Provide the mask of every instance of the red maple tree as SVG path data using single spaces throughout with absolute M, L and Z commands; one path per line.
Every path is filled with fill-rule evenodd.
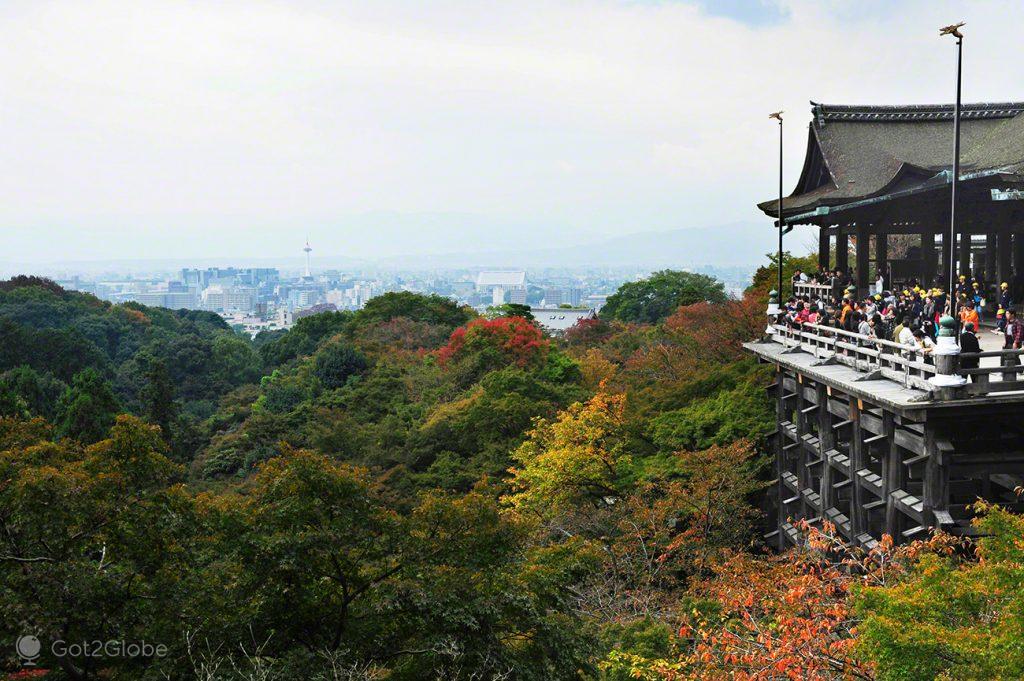
M 535 363 L 544 358 L 550 346 L 550 341 L 544 337 L 539 328 L 525 318 L 512 316 L 493 319 L 475 319 L 465 326 L 457 329 L 451 334 L 448 344 L 438 350 L 437 355 L 441 365 L 458 360 L 467 355 L 485 352 L 498 352 L 505 361 L 520 367 L 525 367 Z

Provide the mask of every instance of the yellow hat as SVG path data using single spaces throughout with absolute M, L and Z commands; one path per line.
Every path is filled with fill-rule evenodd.
M 903 292 L 904 295 L 909 295 L 910 293 L 910 291 L 905 289 Z
M 975 288 L 979 288 L 979 284 L 976 282 L 971 285 Z
M 1008 288 L 1008 284 L 1006 282 L 1002 282 L 1000 286 L 1002 288 Z
M 877 294 L 874 297 L 875 300 L 879 301 L 882 299 L 881 295 Z

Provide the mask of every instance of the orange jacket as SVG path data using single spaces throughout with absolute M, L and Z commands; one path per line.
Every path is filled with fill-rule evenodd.
M 960 313 L 961 322 L 964 324 L 970 322 L 974 324 L 975 329 L 978 329 L 980 320 L 977 311 L 973 309 L 963 308 Z
M 840 318 L 840 325 L 845 324 L 845 320 L 848 313 L 852 311 L 852 307 L 848 305 L 844 305 L 841 311 Z

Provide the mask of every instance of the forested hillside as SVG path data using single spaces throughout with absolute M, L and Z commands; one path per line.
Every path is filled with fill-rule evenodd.
M 525 316 L 484 318 L 441 297 L 391 292 L 355 313 L 326 313 L 304 318 L 286 333 L 239 337 L 215 314 L 109 304 L 36 278 L 0 282 L 0 628 L 4 641 L 31 634 L 44 643 L 35 670 L 25 671 L 10 645 L 0 659 L 14 679 L 43 670 L 54 679 L 540 679 L 1019 678 L 1024 671 L 1021 647 L 1024 526 L 1016 516 L 986 508 L 981 521 L 989 536 L 974 547 L 941 536 L 898 550 L 885 544 L 869 556 L 848 553 L 824 533 L 810 534 L 816 550 L 774 557 L 761 544 L 761 504 L 772 473 L 762 452 L 776 421 L 765 391 L 771 376 L 739 347 L 764 329 L 764 295 L 757 287 L 743 300 L 725 300 L 720 284 L 703 276 L 664 272 L 647 284 L 623 287 L 604 319 L 583 322 L 561 339 L 548 338 Z M 48 643 L 54 641 L 145 641 L 166 646 L 165 655 L 55 657 Z

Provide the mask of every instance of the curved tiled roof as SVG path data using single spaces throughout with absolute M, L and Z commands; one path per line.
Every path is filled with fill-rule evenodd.
M 907 122 L 937 120 L 953 121 L 954 105 L 950 104 L 897 106 L 893 105 L 831 105 L 812 102 L 812 110 L 815 120 L 822 125 L 829 121 L 896 121 Z M 1024 103 L 1018 102 L 963 104 L 961 108 L 961 120 L 971 120 L 1013 117 L 1024 111 Z
M 907 188 L 924 183 L 952 166 L 952 133 L 953 105 L 876 106 L 819 104 L 812 101 L 812 119 L 804 170 L 794 192 L 783 200 L 784 210 L 790 214 L 806 212 L 821 206 L 842 204 L 884 194 L 895 187 Z M 1006 167 L 1016 169 L 1024 165 L 1024 102 L 1012 103 L 964 104 L 961 110 L 961 173 Z M 764 212 L 775 217 L 777 200 L 769 200 L 758 205 Z

